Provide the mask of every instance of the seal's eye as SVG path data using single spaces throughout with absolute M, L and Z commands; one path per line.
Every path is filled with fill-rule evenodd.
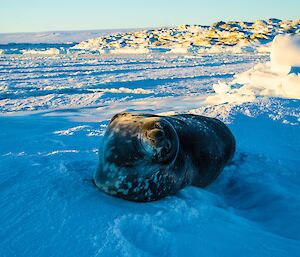
M 162 127 L 160 123 L 159 122 L 155 122 L 153 127 L 158 129 L 162 129 Z

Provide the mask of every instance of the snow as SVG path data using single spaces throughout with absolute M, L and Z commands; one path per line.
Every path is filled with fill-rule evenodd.
M 297 73 L 284 74 L 271 72 L 270 55 L 253 53 L 237 54 L 209 54 L 201 55 L 189 53 L 172 54 L 162 53 L 108 55 L 89 52 L 70 52 L 66 50 L 57 55 L 4 54 L 0 56 L 0 217 L 1 230 L 0 255 L 5 256 L 208 256 L 300 256 L 300 178 L 299 173 L 300 159 L 300 100 L 293 90 L 300 86 Z M 162 114 L 191 113 L 216 117 L 226 122 L 236 137 L 237 151 L 232 162 L 212 185 L 204 189 L 188 187 L 173 196 L 154 202 L 144 204 L 129 202 L 108 196 L 97 189 L 92 180 L 98 159 L 98 149 L 108 121 L 115 113 L 125 111 Z M 250 70 L 262 84 L 232 82 L 236 79 L 249 79 Z M 274 93 L 279 77 L 288 80 L 280 83 L 291 96 Z

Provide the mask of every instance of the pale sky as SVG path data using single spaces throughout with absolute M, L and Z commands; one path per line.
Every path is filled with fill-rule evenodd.
M 165 1 L 161 0 L 108 0 L 104 1 L 98 0 L 1 0 L 0 5 L 0 33 L 17 32 L 33 32 L 63 30 L 115 29 L 120 28 L 140 28 L 170 26 L 176 26 L 182 24 L 195 24 L 208 25 L 216 21 L 241 20 L 248 21 L 273 17 L 283 19 L 300 19 L 300 0 L 226 0 L 222 1 L 218 0 L 180 0 Z

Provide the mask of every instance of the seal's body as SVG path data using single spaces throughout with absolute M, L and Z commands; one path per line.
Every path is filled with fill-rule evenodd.
M 165 196 L 174 194 L 183 187 L 190 185 L 205 187 L 214 181 L 224 167 L 232 159 L 235 149 L 235 139 L 227 126 L 219 120 L 202 116 L 187 114 L 168 116 L 160 116 L 148 114 L 139 114 L 121 113 L 116 115 L 111 119 L 103 139 L 103 144 L 99 152 L 99 164 L 95 176 L 95 183 L 102 190 L 107 193 L 124 199 L 143 202 L 157 200 Z

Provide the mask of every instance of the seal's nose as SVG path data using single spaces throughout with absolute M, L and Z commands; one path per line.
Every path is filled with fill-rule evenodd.
M 138 149 L 144 157 L 146 159 L 151 160 L 151 162 L 161 163 L 166 161 L 166 163 L 177 155 L 179 147 L 179 143 L 177 135 L 175 130 L 171 124 L 165 119 L 156 117 L 154 118 L 147 118 L 143 121 L 140 132 L 139 137 L 138 145 Z
M 151 130 L 146 132 L 146 137 L 155 144 L 158 144 L 162 139 L 163 141 L 163 139 L 165 135 L 164 131 L 161 129 L 153 129 Z

